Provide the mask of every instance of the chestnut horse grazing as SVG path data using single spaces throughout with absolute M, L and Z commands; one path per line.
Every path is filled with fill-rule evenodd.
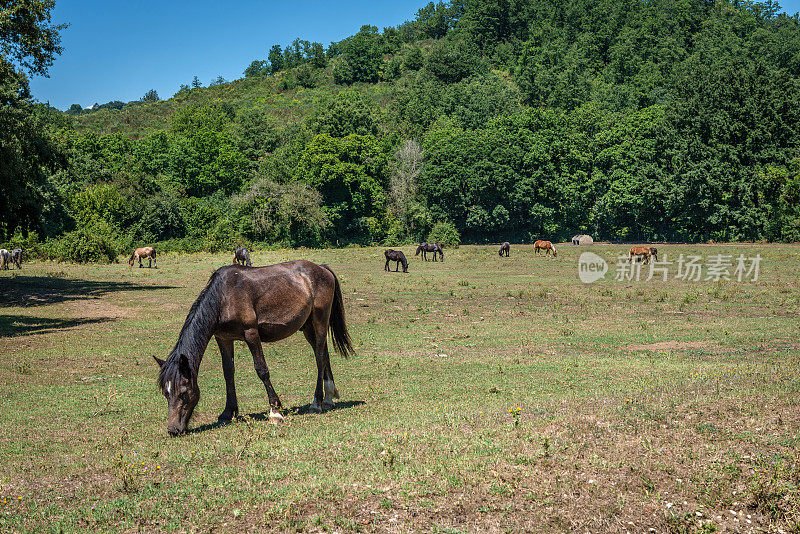
M 557 253 L 555 247 L 550 241 L 538 240 L 534 243 L 535 253 L 538 254 L 540 250 L 544 250 L 546 255 L 552 252 L 553 257 L 557 257 Z
M 389 262 L 393 261 L 397 262 L 395 272 L 397 272 L 399 268 L 400 264 L 402 264 L 404 273 L 408 273 L 408 263 L 402 251 L 396 251 L 391 249 L 387 249 L 384 253 L 386 259 L 385 266 L 385 271 L 390 271 L 389 266 Z
M 0 249 L 0 270 L 8 270 L 10 262 L 10 252 L 6 249 Z
M 17 249 L 12 250 L 10 254 L 11 262 L 18 268 L 16 269 L 21 269 L 22 259 L 22 255 L 23 251 L 19 248 L 15 248 Z
M 234 380 L 234 341 L 243 339 L 251 351 L 256 372 L 266 388 L 270 407 L 270 420 L 275 423 L 282 421 L 281 403 L 270 381 L 270 373 L 265 361 L 261 343 L 281 340 L 301 330 L 314 351 L 317 367 L 317 381 L 311 411 L 321 412 L 324 406 L 333 406 L 333 399 L 339 396 L 333 379 L 326 336 L 330 330 L 334 347 L 343 357 L 354 352 L 345 321 L 343 298 L 337 277 L 329 267 L 302 260 L 263 267 L 246 268 L 236 265 L 222 267 L 215 272 L 190 309 L 175 346 L 165 361 L 155 358 L 160 367 L 158 383 L 168 402 L 167 431 L 173 436 L 184 433 L 200 396 L 197 380 L 199 366 L 211 337 L 215 337 L 222 356 L 222 364 L 226 387 L 226 405 L 218 421 L 230 421 L 239 411 Z
M 243 247 L 237 247 L 234 253 L 233 264 L 238 264 L 243 266 L 252 267 L 249 253 L 247 249 Z
M 642 260 L 645 263 L 649 263 L 651 256 L 658 262 L 657 254 L 657 250 L 658 249 L 644 246 L 635 246 L 630 248 L 629 255 L 629 261 L 633 262 Z
M 510 243 L 508 242 L 503 242 L 500 247 L 499 252 L 499 256 L 504 256 L 504 254 L 507 258 L 509 256 L 510 248 Z
M 153 247 L 143 247 L 141 248 L 137 248 L 133 253 L 128 262 L 130 267 L 134 267 L 133 266 L 136 260 L 138 260 L 139 268 L 143 267 L 142 263 L 142 259 L 147 258 L 148 260 L 148 268 L 150 268 L 154 265 L 157 269 L 156 253 Z

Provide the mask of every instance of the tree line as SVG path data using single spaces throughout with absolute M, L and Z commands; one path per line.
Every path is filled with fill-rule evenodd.
M 774 2 L 639 0 L 565 1 L 457 0 L 427 4 L 412 20 L 393 28 L 362 27 L 358 33 L 328 46 L 298 39 L 285 47 L 276 44 L 246 68 L 244 77 L 278 95 L 313 90 L 314 99 L 302 116 L 290 110 L 276 114 L 273 101 L 234 105 L 223 98 L 184 100 L 181 95 L 206 88 L 182 86 L 165 126 L 154 131 L 96 132 L 80 127 L 82 118 L 38 105 L 20 88 L 1 110 L 18 112 L 15 178 L 3 183 L 19 213 L 0 225 L 0 238 L 21 240 L 33 230 L 42 239 L 87 232 L 120 249 L 145 240 L 184 250 L 224 248 L 242 242 L 292 246 L 398 243 L 427 239 L 474 242 L 564 239 L 579 232 L 610 240 L 755 240 L 800 241 L 800 27 L 797 16 L 784 15 Z M 2 77 L 5 96 L 20 72 Z M 152 94 L 138 108 L 159 104 Z M 124 114 L 129 110 L 112 108 L 103 112 Z

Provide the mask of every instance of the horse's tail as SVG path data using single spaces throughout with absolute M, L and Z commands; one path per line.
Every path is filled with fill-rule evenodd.
M 333 275 L 334 279 L 334 295 L 329 323 L 329 327 L 334 347 L 337 352 L 344 357 L 347 357 L 355 352 L 346 326 L 343 299 L 338 278 L 329 266 L 321 265 Z

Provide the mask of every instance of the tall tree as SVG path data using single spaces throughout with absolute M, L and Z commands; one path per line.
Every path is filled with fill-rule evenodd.
M 50 12 L 54 6 L 53 0 L 19 0 L 0 3 L 0 162 L 0 213 L 9 214 L 5 223 L 0 223 L 0 236 L 7 237 L 19 226 L 23 231 L 40 226 L 43 184 L 46 180 L 48 167 L 52 167 L 57 161 L 55 151 L 46 131 L 46 125 L 35 116 L 26 74 L 47 76 L 55 57 L 62 51 L 59 32 L 67 25 L 52 25 Z

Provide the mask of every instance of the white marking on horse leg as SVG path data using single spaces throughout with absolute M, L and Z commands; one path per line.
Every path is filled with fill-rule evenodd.
M 282 423 L 284 421 L 284 417 L 282 415 L 279 410 L 271 406 L 270 409 L 270 414 L 269 419 L 271 423 L 276 424 Z
M 325 406 L 331 407 L 335 405 L 332 399 L 338 399 L 339 395 L 338 391 L 333 381 L 334 380 L 324 380 L 324 388 L 325 394 L 323 404 Z

